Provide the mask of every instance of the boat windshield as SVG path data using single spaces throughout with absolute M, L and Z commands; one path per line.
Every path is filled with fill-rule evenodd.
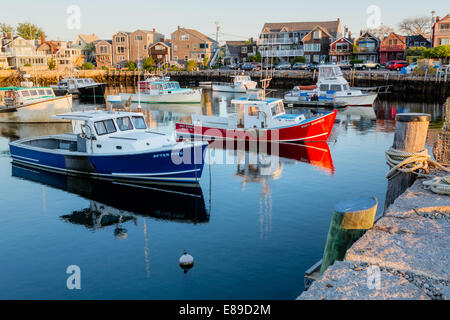
M 121 131 L 133 130 L 133 126 L 131 121 L 129 117 L 120 117 L 122 118 L 117 118 L 116 121 L 118 126 Z
M 326 66 L 328 67 L 323 67 L 319 68 L 319 77 L 322 78 L 334 78 L 340 76 L 342 76 L 342 72 L 340 68 L 337 66 Z
M 143 117 L 135 116 L 132 117 L 134 126 L 137 129 L 147 129 L 147 127 L 145 121 Z
M 278 115 L 284 114 L 285 112 L 284 106 L 282 101 L 281 101 L 274 103 L 271 107 L 272 116 L 274 116 L 274 117 Z

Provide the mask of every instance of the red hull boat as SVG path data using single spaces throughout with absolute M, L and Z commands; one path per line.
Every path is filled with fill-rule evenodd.
M 283 103 L 281 99 L 270 99 L 258 100 L 246 98 L 242 98 L 232 101 L 232 105 L 235 105 L 237 112 L 226 117 L 206 116 L 198 115 L 192 115 L 192 124 L 186 123 L 176 123 L 176 129 L 177 135 L 181 138 L 197 138 L 201 137 L 205 140 L 214 140 L 259 141 L 284 142 L 298 142 L 327 141 L 331 133 L 335 120 L 337 114 L 337 110 L 323 114 L 319 114 L 308 119 L 304 115 L 298 114 L 286 114 Z

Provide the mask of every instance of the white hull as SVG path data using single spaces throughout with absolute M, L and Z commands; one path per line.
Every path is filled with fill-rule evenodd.
M 0 123 L 39 123 L 62 122 L 70 122 L 70 121 L 58 119 L 52 119 L 52 116 L 63 113 L 71 112 L 72 108 L 72 95 L 66 95 L 68 96 L 58 97 L 51 99 L 30 104 L 25 106 L 21 106 L 14 110 L 8 110 L 8 111 L 0 109 Z
M 201 89 L 199 90 L 195 90 L 187 92 L 174 93 L 158 95 L 154 95 L 146 93 L 141 93 L 139 98 L 139 94 L 130 94 L 120 93 L 122 101 L 128 101 L 131 95 L 132 99 L 132 102 L 139 102 L 146 103 L 157 103 L 155 104 L 162 103 L 201 103 L 202 91 Z
M 212 91 L 225 92 L 244 93 L 245 93 L 250 89 L 254 89 L 256 88 L 256 84 L 249 83 L 244 85 L 245 84 L 238 85 L 236 86 L 232 84 L 227 85 L 225 84 L 214 84 L 214 82 L 211 86 Z
M 373 106 L 374 103 L 377 96 L 377 94 L 368 94 L 349 96 L 344 96 L 342 97 L 336 96 L 335 100 L 337 104 L 347 106 Z

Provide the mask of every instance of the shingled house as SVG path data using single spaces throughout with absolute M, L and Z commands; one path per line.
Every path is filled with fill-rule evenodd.
M 320 60 L 320 56 L 327 55 L 329 48 L 322 47 L 326 43 L 330 44 L 342 36 L 342 27 L 340 19 L 333 21 L 297 22 L 265 23 L 263 27 L 257 43 L 259 51 L 263 57 L 274 57 L 278 58 L 282 61 L 288 61 L 293 58 L 300 57 L 304 55 L 303 39 L 308 35 L 306 39 L 310 45 L 307 49 L 318 50 L 317 44 L 321 43 L 320 50 L 316 51 L 309 51 L 308 56 L 311 61 Z M 324 39 L 312 39 L 310 34 L 313 29 L 317 32 L 324 35 Z M 325 55 L 325 48 L 327 53 Z

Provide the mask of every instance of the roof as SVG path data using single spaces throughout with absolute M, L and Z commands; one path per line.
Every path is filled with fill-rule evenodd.
M 328 31 L 327 29 L 319 25 L 315 25 L 317 26 L 314 26 L 312 30 L 303 37 L 302 40 L 309 36 L 309 35 L 313 33 L 314 30 L 319 29 L 320 29 L 330 37 L 332 36 Z
M 323 21 L 301 22 L 285 22 L 269 23 L 265 23 L 263 27 L 263 32 L 266 28 L 270 32 L 280 32 L 284 28 L 287 32 L 300 31 L 308 31 L 312 30 L 315 26 L 319 25 L 324 28 L 335 37 L 337 33 L 341 32 L 340 27 L 341 27 L 341 23 L 340 19 L 332 21 Z
M 90 120 L 94 121 L 97 120 L 115 118 L 125 116 L 143 116 L 142 113 L 133 112 L 105 111 L 97 111 L 84 111 L 68 113 L 61 114 L 52 116 L 52 118 L 57 119 L 78 120 L 85 121 Z
M 161 45 L 165 46 L 169 48 L 171 47 L 170 44 L 163 42 L 159 41 L 161 42 L 157 42 L 149 46 L 149 48 L 155 47 L 157 45 Z
M 340 42 L 338 41 L 344 40 L 349 43 L 352 44 L 353 44 L 353 40 L 345 37 L 340 37 L 330 44 L 330 46 L 334 44 L 335 43 Z
M 94 34 L 79 34 L 77 37 L 84 41 L 84 42 L 89 43 L 99 40 L 99 38 Z
M 218 43 L 213 39 L 196 30 L 192 29 L 183 28 L 179 28 L 178 30 L 183 31 L 192 35 L 202 40 L 211 42 L 216 43 Z

